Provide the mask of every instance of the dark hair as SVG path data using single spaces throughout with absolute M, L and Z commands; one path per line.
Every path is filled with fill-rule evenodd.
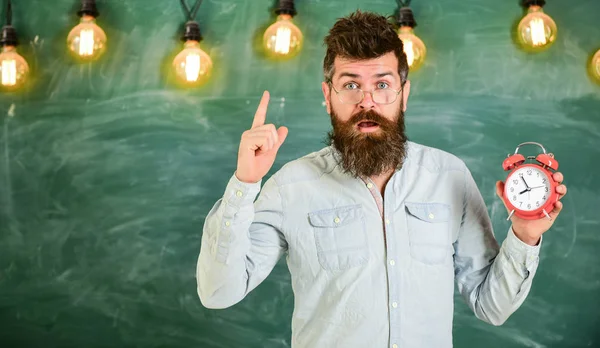
M 334 61 L 336 57 L 359 60 L 372 59 L 377 58 L 393 51 L 398 60 L 398 72 L 400 76 L 402 85 L 406 82 L 408 71 L 408 65 L 406 56 L 403 50 L 403 45 L 393 25 L 386 17 L 370 12 L 362 12 L 358 10 L 346 17 L 339 18 L 330 30 L 328 34 L 324 39 L 324 43 L 327 48 L 323 64 L 324 76 L 326 81 L 330 81 L 334 74 Z

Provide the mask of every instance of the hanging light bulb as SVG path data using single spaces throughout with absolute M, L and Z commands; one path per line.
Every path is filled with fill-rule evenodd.
M 185 32 L 182 38 L 184 42 L 184 49 L 174 58 L 172 67 L 177 83 L 186 87 L 195 87 L 204 84 L 209 78 L 212 72 L 213 63 L 209 55 L 200 48 L 200 41 L 202 41 L 202 37 L 198 23 L 193 20 L 198 12 L 202 0 L 197 0 L 194 6 L 190 11 L 184 0 L 180 0 L 182 6 L 185 11 L 188 20 L 185 26 Z
M 11 25 L 12 15 L 11 3 L 10 0 L 7 3 L 6 20 L 6 24 L 2 29 L 0 40 L 0 45 L 1 49 L 0 56 L 0 85 L 3 90 L 10 91 L 18 89 L 26 83 L 29 72 L 29 68 L 27 63 L 24 58 L 17 53 L 16 48 L 18 43 L 16 31 Z
M 411 1 L 406 1 L 401 4 L 405 5 L 399 9 L 396 18 L 397 23 L 399 27 L 398 32 L 398 36 L 403 44 L 403 50 L 407 58 L 407 61 L 410 71 L 416 71 L 423 63 L 426 56 L 426 48 L 422 40 L 414 34 L 414 28 L 417 24 L 412 11 L 408 6 Z
M 523 0 L 522 5 L 527 8 L 527 13 L 522 19 L 518 25 L 517 30 L 518 40 L 521 45 L 530 51 L 541 51 L 546 49 L 552 45 L 556 39 L 557 31 L 557 26 L 551 17 L 544 13 L 541 7 L 545 5 L 545 0 Z
M 106 35 L 102 29 L 96 23 L 96 18 L 99 14 L 97 9 L 95 0 L 82 0 L 82 6 L 78 14 L 81 18 L 80 23 L 71 30 L 67 38 L 67 45 L 70 51 L 74 56 L 83 61 L 92 61 L 97 59 L 105 52 L 107 39 Z
M 189 86 L 198 86 L 206 82 L 211 75 L 213 63 L 209 55 L 200 48 L 200 42 L 202 38 L 198 24 L 193 21 L 186 22 L 185 34 L 183 38 L 185 42 L 184 48 L 175 58 L 173 62 L 173 67 L 177 80 L 184 85 Z
M 295 9 L 293 0 L 279 0 L 279 6 L 275 12 L 278 16 L 276 22 L 267 28 L 263 37 L 263 46 L 267 55 L 272 58 L 279 59 L 287 59 L 293 57 L 301 50 L 303 42 L 303 35 L 299 28 L 291 20 L 297 13 Z
M 597 83 L 600 83 L 600 48 L 594 55 L 591 60 L 589 68 L 591 76 L 594 78 Z

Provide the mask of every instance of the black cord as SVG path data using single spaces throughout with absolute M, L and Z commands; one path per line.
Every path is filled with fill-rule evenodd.
M 196 16 L 200 6 L 202 2 L 202 0 L 197 0 L 195 6 L 195 7 L 192 12 L 190 16 L 190 20 L 194 19 Z
M 190 9 L 185 2 L 185 0 L 180 0 L 182 6 L 187 16 L 187 21 L 192 21 L 196 16 L 199 9 L 200 5 L 202 2 L 202 0 L 196 0 L 196 2 L 193 7 L 191 11 L 190 10 Z
M 12 24 L 12 9 L 11 0 L 7 0 L 6 17 L 6 24 L 7 26 L 11 26 Z
M 188 17 L 187 19 L 189 20 L 190 11 L 187 5 L 184 0 L 180 0 L 181 5 L 183 8 L 187 17 Z
M 185 26 L 185 31 L 182 40 L 185 41 L 193 40 L 194 41 L 201 41 L 202 37 L 200 29 L 198 23 L 194 19 L 196 16 L 202 0 L 197 0 L 191 11 L 184 0 L 180 0 L 182 6 L 186 14 L 187 18 L 187 22 Z
M 12 26 L 12 7 L 11 0 L 6 0 L 6 24 L 2 28 L 0 35 L 0 47 L 11 46 L 17 46 L 18 44 L 17 35 L 15 30 Z

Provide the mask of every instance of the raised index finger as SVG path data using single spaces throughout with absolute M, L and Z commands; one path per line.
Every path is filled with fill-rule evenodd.
M 252 124 L 252 128 L 255 128 L 261 126 L 265 124 L 266 116 L 270 95 L 268 91 L 264 91 L 264 92 L 259 105 L 255 114 L 254 119 Z

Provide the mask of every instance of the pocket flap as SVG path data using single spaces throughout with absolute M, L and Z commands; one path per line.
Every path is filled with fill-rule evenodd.
M 356 205 L 348 206 L 325 210 L 317 211 L 309 213 L 309 220 L 311 224 L 316 227 L 337 227 L 346 225 L 362 217 L 362 208 L 360 204 Z
M 441 203 L 424 203 L 406 202 L 405 205 L 406 211 L 411 215 L 423 221 L 432 223 L 447 222 L 449 218 L 450 212 L 449 205 Z

